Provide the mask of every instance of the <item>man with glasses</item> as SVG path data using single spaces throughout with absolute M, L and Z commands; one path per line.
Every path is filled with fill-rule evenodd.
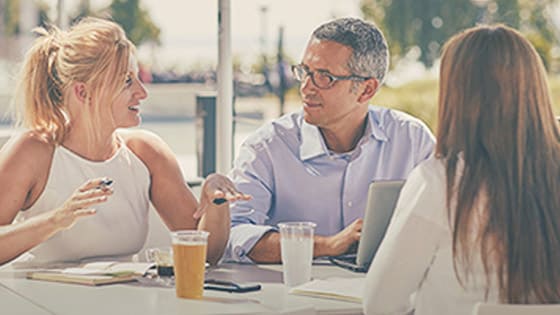
M 316 223 L 314 246 L 314 256 L 336 256 L 346 253 L 359 238 L 369 183 L 376 180 L 390 180 L 405 179 L 413 168 L 431 154 L 435 138 L 421 121 L 401 112 L 367 105 L 382 83 L 388 68 L 388 48 L 383 35 L 375 25 L 355 18 L 341 18 L 321 25 L 312 34 L 301 63 L 292 67 L 294 78 L 301 82 L 300 91 L 303 103 L 303 111 L 289 114 L 263 126 L 244 142 L 230 174 L 238 189 L 254 197 L 251 201 L 234 204 L 231 208 L 232 228 L 225 258 L 242 262 L 281 262 L 280 238 L 275 224 L 288 221 L 310 221 Z

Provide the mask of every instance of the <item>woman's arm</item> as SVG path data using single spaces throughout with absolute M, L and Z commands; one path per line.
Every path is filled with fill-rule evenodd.
M 433 178 L 434 172 L 428 168 L 428 176 L 421 166 L 412 172 L 401 192 L 394 214 L 381 244 L 367 273 L 364 296 L 364 313 L 368 315 L 379 314 L 408 314 L 415 308 L 411 303 L 411 295 L 418 290 L 429 269 L 435 254 L 442 240 L 449 236 L 449 231 L 446 225 L 445 195 L 444 182 Z
M 60 208 L 53 211 L 49 211 L 20 223 L 12 224 L 15 217 L 20 210 L 31 207 L 42 192 L 46 183 L 53 155 L 54 147 L 38 134 L 33 132 L 27 132 L 14 137 L 0 149 L 0 178 L 3 183 L 0 192 L 0 265 L 13 259 L 49 238 L 57 232 L 71 226 L 78 217 L 94 214 L 92 210 L 86 208 L 99 202 L 103 202 L 112 191 L 95 189 L 100 179 L 91 182 L 83 186 Z
M 164 141 L 152 133 L 134 130 L 122 134 L 131 150 L 147 165 L 151 176 L 150 197 L 156 209 L 167 226 L 172 231 L 186 229 L 203 229 L 209 232 L 207 259 L 212 263 L 216 263 L 220 259 L 228 240 L 230 227 L 229 202 L 218 205 L 212 201 L 216 198 L 223 198 L 230 201 L 248 198 L 236 191 L 231 181 L 224 176 L 215 174 L 208 177 L 202 187 L 200 208 L 198 202 L 186 183 L 174 154 Z
M 219 261 L 223 254 L 229 238 L 230 228 L 230 213 L 229 208 L 230 202 L 242 199 L 247 200 L 248 196 L 239 193 L 229 178 L 219 174 L 211 174 L 206 179 L 203 185 L 200 200 L 200 204 L 198 210 L 195 214 L 195 218 L 200 218 L 198 229 L 201 230 L 210 231 L 208 246 L 208 261 L 215 265 Z M 215 203 L 214 200 L 219 200 L 221 199 L 229 202 Z
M 92 206 L 106 201 L 113 192 L 111 188 L 102 186 L 103 178 L 99 178 L 88 181 L 83 185 L 59 208 L 52 211 L 48 211 L 19 223 L 0 226 L 0 264 L 5 263 L 15 258 L 37 245 L 45 241 L 58 232 L 70 228 L 75 222 L 79 218 L 96 214 L 96 209 L 89 208 Z

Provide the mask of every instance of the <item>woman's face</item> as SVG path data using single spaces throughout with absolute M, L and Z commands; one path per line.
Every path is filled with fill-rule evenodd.
M 112 105 L 112 114 L 116 128 L 122 128 L 133 127 L 139 125 L 141 121 L 140 110 L 140 101 L 147 97 L 147 91 L 139 79 L 138 74 L 138 65 L 135 57 L 131 56 L 130 62 L 126 78 L 121 91 L 115 99 Z

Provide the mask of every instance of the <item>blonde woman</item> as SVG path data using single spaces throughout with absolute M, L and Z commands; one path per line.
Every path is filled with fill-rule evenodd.
M 140 122 L 141 101 L 147 97 L 147 92 L 139 80 L 135 49 L 120 26 L 111 21 L 87 17 L 67 31 L 38 29 L 39 36 L 25 58 L 16 95 L 16 103 L 21 109 L 20 121 L 28 130 L 6 144 L 0 153 L 0 177 L 5 183 L 0 192 L 0 264 L 8 261 L 29 250 L 37 262 L 73 261 L 91 257 L 129 255 L 141 249 L 146 239 L 148 228 L 148 209 L 151 201 L 169 229 L 203 229 L 209 231 L 208 260 L 214 264 L 220 259 L 229 236 L 229 213 L 228 202 L 218 205 L 211 201 L 216 198 L 225 198 L 229 201 L 249 198 L 236 190 L 230 180 L 220 175 L 209 175 L 203 186 L 199 204 L 186 184 L 174 155 L 168 146 L 154 134 L 138 130 L 124 131 L 116 129 L 137 126 Z
M 531 303 L 560 303 L 560 134 L 552 110 L 546 72 L 539 56 L 528 40 L 511 28 L 499 25 L 472 28 L 453 37 L 444 46 L 440 72 L 439 112 L 436 155 L 418 166 L 410 175 L 403 189 L 387 233 L 367 275 L 364 308 L 365 314 L 406 314 L 414 309 L 414 315 L 471 314 L 474 303 L 483 302 L 522 304 Z

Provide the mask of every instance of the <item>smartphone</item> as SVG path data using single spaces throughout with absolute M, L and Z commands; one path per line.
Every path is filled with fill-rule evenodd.
M 218 280 L 214 279 L 205 279 L 204 290 L 215 290 L 228 292 L 233 293 L 243 293 L 248 292 L 257 291 L 261 289 L 261 285 L 257 283 L 237 283 L 229 281 Z

